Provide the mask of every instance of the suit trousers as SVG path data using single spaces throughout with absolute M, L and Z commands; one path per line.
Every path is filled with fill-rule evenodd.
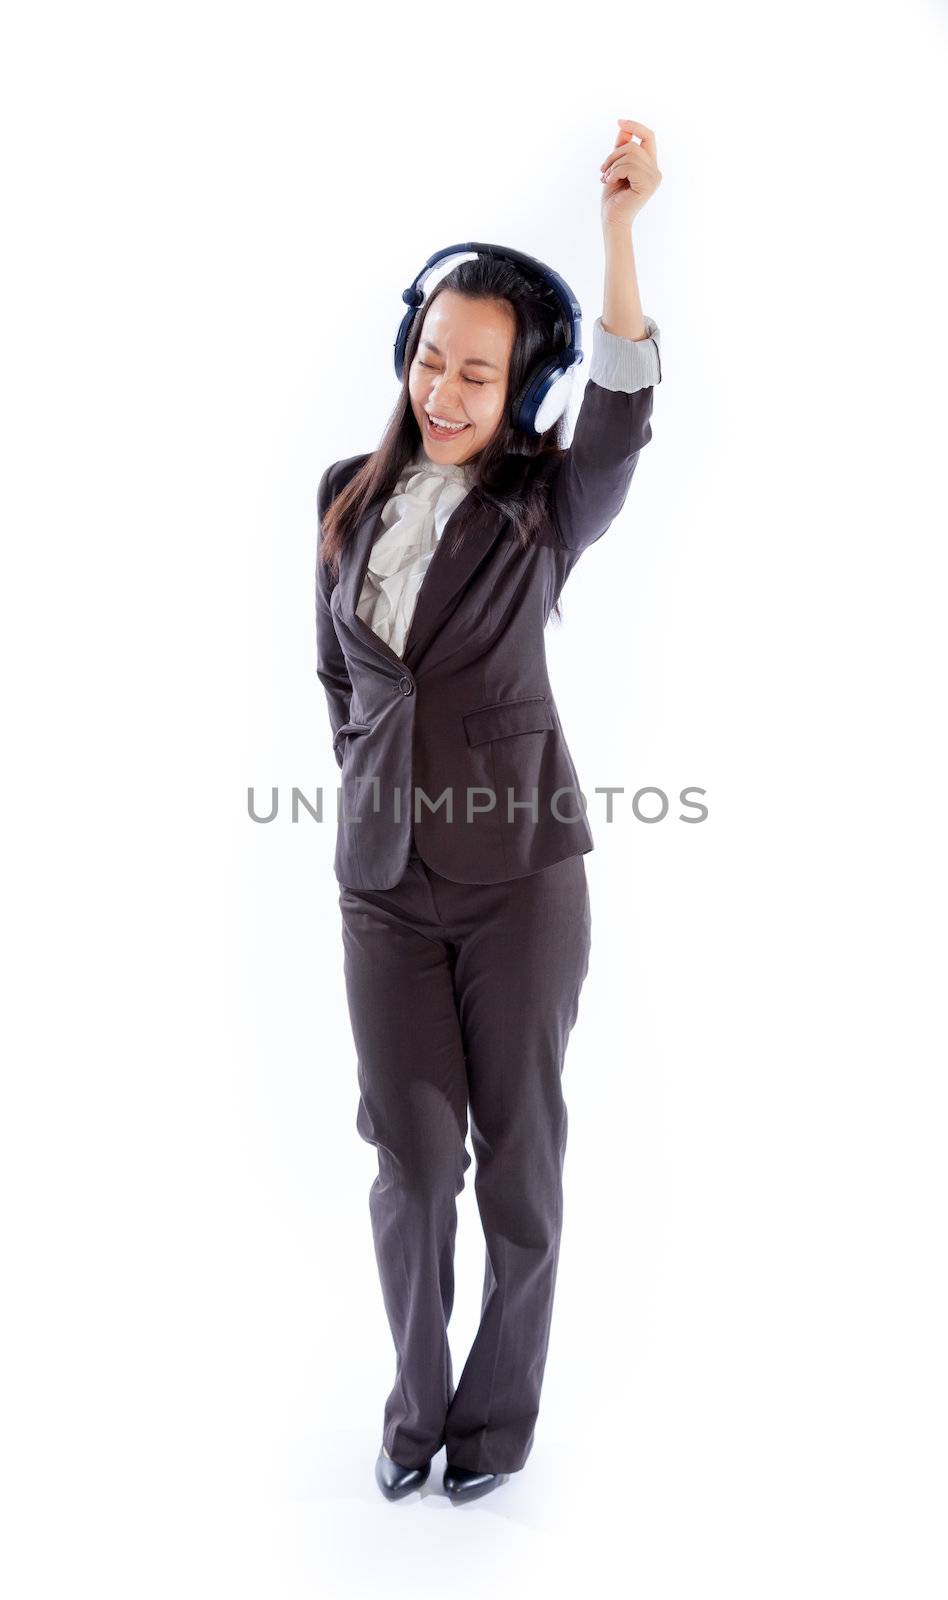
M 382 1443 L 394 1461 L 408 1467 L 426 1464 L 444 1444 L 450 1463 L 475 1471 L 512 1472 L 523 1468 L 532 1447 L 547 1354 L 561 1238 L 567 1117 L 561 1082 L 566 1048 L 588 967 L 591 941 L 590 905 L 583 854 L 572 855 L 528 876 L 488 885 L 456 883 L 433 872 L 413 849 L 403 879 L 387 891 L 340 890 L 345 978 L 361 1091 L 356 1123 L 359 1134 L 377 1149 L 378 1173 L 369 1192 L 370 1219 L 384 1303 L 396 1351 L 396 1376 L 385 1405 Z M 455 1389 L 447 1329 L 453 1307 L 456 1204 L 472 1159 L 466 1148 L 468 1113 L 476 1166 L 474 1188 L 487 1248 L 479 1328 Z

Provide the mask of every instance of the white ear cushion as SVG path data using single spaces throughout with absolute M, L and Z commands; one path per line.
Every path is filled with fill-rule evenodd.
M 536 419 L 535 428 L 538 434 L 544 432 L 554 424 L 567 410 L 575 385 L 575 373 L 577 369 L 574 365 L 566 374 L 561 374 L 551 385 L 541 403 Z

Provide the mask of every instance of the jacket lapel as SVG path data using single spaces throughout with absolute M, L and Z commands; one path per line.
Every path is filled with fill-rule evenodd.
M 422 581 L 405 644 L 404 657 L 398 655 L 358 616 L 357 609 L 374 540 L 378 533 L 385 496 L 379 497 L 366 509 L 340 556 L 339 608 L 348 626 L 389 663 L 413 671 L 434 636 L 453 611 L 480 563 L 488 556 L 505 520 L 495 508 L 481 504 L 459 547 L 457 537 L 463 508 L 475 489 L 450 514 Z

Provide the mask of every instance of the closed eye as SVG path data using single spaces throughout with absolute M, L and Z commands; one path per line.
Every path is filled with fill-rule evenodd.
M 489 380 L 476 380 L 465 375 L 465 380 L 478 386 L 483 386 Z M 435 370 L 432 364 L 419 360 L 419 365 L 430 370 Z

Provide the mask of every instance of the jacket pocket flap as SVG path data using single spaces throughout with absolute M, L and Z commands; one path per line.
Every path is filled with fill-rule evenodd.
M 333 738 L 333 747 L 335 748 L 343 737 L 356 732 L 367 732 L 371 730 L 371 725 L 352 722 L 348 722 L 340 726 Z
M 489 705 L 462 715 L 468 744 L 473 745 L 509 735 L 548 730 L 555 727 L 553 713 L 546 697 L 536 696 Z

